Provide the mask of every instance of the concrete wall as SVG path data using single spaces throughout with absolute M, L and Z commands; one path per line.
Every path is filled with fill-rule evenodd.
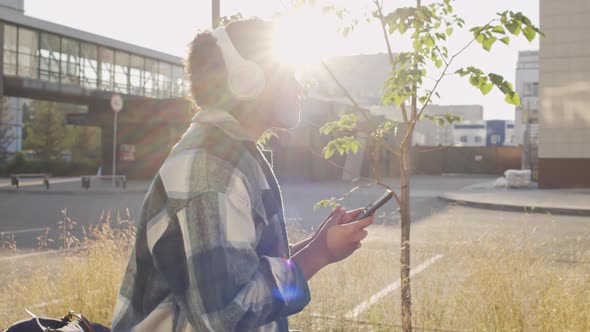
M 22 13 L 24 13 L 24 0 L 0 0 L 0 8 L 4 8 Z
M 590 0 L 572 0 L 565 2 L 549 0 L 541 0 L 540 13 L 542 29 L 547 37 L 541 39 L 540 56 L 540 70 L 541 102 L 539 144 L 539 186 L 544 187 L 590 187 L 590 118 L 590 33 Z

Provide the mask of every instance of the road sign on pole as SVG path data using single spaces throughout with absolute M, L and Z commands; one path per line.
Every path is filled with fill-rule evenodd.
M 113 137 L 113 151 L 112 174 L 112 183 L 114 187 L 116 183 L 116 168 L 117 146 L 117 132 L 118 118 L 118 114 L 123 108 L 123 99 L 121 95 L 117 93 L 115 93 L 111 96 L 110 103 L 111 108 L 114 113 Z
M 220 18 L 220 0 L 212 0 L 212 25 L 213 29 L 217 28 L 219 24 Z

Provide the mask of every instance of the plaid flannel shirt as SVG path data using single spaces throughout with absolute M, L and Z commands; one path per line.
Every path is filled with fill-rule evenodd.
M 310 301 L 309 287 L 301 270 L 290 258 L 280 190 L 272 170 L 253 139 L 247 137 L 237 120 L 225 112 L 208 110 L 199 112 L 193 119 L 191 126 L 175 146 L 153 181 L 144 200 L 138 225 L 136 242 L 131 254 L 115 308 L 113 319 L 113 331 L 288 331 L 287 317 L 302 310 Z

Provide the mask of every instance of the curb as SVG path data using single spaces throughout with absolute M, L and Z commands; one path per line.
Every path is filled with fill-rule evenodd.
M 446 194 L 438 195 L 438 198 L 445 201 L 459 204 L 465 206 L 493 210 L 521 212 L 540 214 L 549 214 L 575 216 L 590 216 L 590 209 L 577 209 L 554 207 L 519 205 L 473 201 L 455 198 L 451 197 Z

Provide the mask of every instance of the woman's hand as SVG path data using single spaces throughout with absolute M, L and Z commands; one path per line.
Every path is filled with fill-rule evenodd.
M 348 257 L 355 251 L 361 247 L 361 242 L 368 234 L 365 228 L 372 224 L 374 220 L 373 215 L 357 221 L 356 219 L 363 209 L 349 212 L 338 206 L 321 225 L 316 233 L 309 241 L 306 247 L 301 250 L 294 255 L 293 260 L 300 266 L 308 280 L 323 267 L 327 265 L 344 259 Z

